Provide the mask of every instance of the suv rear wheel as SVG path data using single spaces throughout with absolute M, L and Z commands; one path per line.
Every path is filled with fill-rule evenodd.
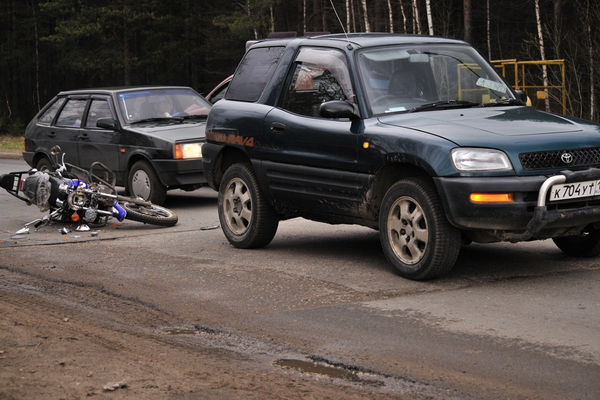
M 225 173 L 220 185 L 218 197 L 218 210 L 219 218 L 224 234 L 232 245 L 239 248 L 257 248 L 266 246 L 271 242 L 278 228 L 279 218 L 277 214 L 266 201 L 259 187 L 253 171 L 247 164 L 238 163 L 231 166 Z
M 382 245 L 385 255 L 396 271 L 402 277 L 415 280 L 423 280 L 438 277 L 450 271 L 455 263 L 459 253 L 461 244 L 461 233 L 447 221 L 435 188 L 430 182 L 416 178 L 410 178 L 399 181 L 390 187 L 383 200 L 380 217 L 380 232 Z

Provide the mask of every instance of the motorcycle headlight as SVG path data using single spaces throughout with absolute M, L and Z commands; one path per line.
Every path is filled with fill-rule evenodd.
M 202 158 L 202 143 L 179 143 L 174 145 L 174 159 L 187 159 Z
M 457 148 L 452 150 L 451 155 L 454 166 L 460 172 L 487 172 L 510 171 L 513 169 L 510 161 L 507 155 L 502 151 L 493 149 L 477 148 Z

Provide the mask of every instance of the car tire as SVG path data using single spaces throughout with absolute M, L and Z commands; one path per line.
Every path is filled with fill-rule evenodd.
M 393 266 L 397 274 L 405 278 L 415 280 L 423 280 L 435 278 L 448 273 L 452 268 L 457 260 L 461 244 L 461 232 L 449 223 L 445 215 L 436 190 L 432 183 L 423 179 L 409 178 L 398 181 L 390 187 L 383 199 L 380 216 L 380 233 L 382 246 L 387 259 Z
M 580 257 L 594 257 L 600 255 L 600 230 L 594 228 L 590 226 L 582 234 L 575 236 L 569 236 L 553 238 L 553 241 L 559 249 L 569 256 Z
M 35 168 L 39 171 L 54 171 L 53 165 L 50 160 L 46 157 L 41 157 L 37 162 Z
M 136 161 L 128 172 L 128 182 L 127 191 L 129 195 L 136 198 L 140 198 L 158 205 L 163 205 L 166 199 L 167 189 L 160 181 L 157 174 L 152 166 L 146 161 Z
M 226 237 L 233 246 L 239 248 L 259 248 L 268 245 L 272 240 L 278 228 L 279 216 L 267 202 L 258 185 L 256 177 L 250 166 L 246 164 L 239 163 L 233 165 L 226 170 L 220 185 L 218 196 L 218 213 L 221 226 Z

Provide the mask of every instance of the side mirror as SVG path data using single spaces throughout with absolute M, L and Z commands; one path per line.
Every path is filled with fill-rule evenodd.
M 327 118 L 340 118 L 359 119 L 360 117 L 355 109 L 354 105 L 346 101 L 340 100 L 333 100 L 321 104 L 320 109 L 320 116 Z
M 100 128 L 112 130 L 116 130 L 117 128 L 117 123 L 115 119 L 111 118 L 101 118 L 97 120 L 96 126 Z
M 525 104 L 529 103 L 528 102 L 528 97 L 525 91 L 521 90 L 515 90 L 518 99 L 520 100 Z

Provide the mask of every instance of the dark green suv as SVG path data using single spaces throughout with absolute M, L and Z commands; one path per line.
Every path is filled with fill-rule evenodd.
M 235 247 L 246 248 L 265 246 L 274 238 L 279 220 L 298 216 L 334 224 L 358 224 L 379 229 L 385 255 L 400 275 L 412 279 L 428 279 L 447 273 L 455 263 L 462 244 L 472 242 L 521 241 L 552 238 L 561 250 L 574 256 L 597 256 L 600 252 L 600 125 L 590 122 L 542 112 L 524 105 L 525 94 L 515 92 L 483 57 L 466 42 L 435 37 L 382 34 L 350 34 L 263 41 L 250 48 L 235 73 L 224 99 L 213 106 L 207 122 L 207 142 L 203 148 L 204 173 L 210 186 L 219 191 L 219 214 L 225 235 Z

